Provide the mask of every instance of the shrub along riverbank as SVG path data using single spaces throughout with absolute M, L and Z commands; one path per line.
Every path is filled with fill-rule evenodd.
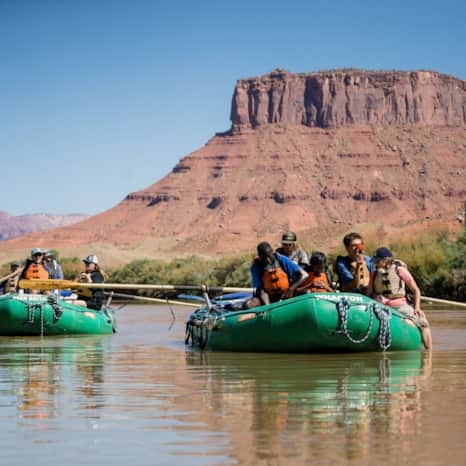
M 423 295 L 466 302 L 466 231 L 462 231 L 457 237 L 452 238 L 446 233 L 413 237 L 408 240 L 385 244 L 392 250 L 395 256 L 406 263 L 419 285 Z M 136 260 L 117 270 L 105 270 L 109 277 L 110 282 L 155 284 L 177 284 L 198 285 L 206 282 L 209 286 L 230 286 L 251 287 L 249 270 L 253 254 L 251 254 L 233 257 L 224 257 L 217 259 L 204 259 L 194 256 L 165 261 L 148 259 Z M 59 258 L 66 279 L 73 279 L 83 268 L 82 260 L 78 258 Z M 330 268 L 338 254 L 344 254 L 343 250 L 336 249 L 328 252 Z M 366 242 L 367 254 L 371 254 L 378 245 L 373 239 Z M 9 269 L 6 263 L 1 269 L 0 277 L 6 275 Z

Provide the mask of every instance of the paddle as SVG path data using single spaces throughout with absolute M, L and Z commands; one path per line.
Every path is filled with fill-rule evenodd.
M 4 282 L 10 278 L 14 277 L 18 275 L 22 272 L 22 269 L 19 269 L 5 276 L 0 278 L 0 284 Z
M 446 304 L 461 307 L 465 307 L 466 309 L 466 303 L 436 298 L 429 297 L 425 296 L 421 296 L 421 300 L 424 301 L 429 301 L 435 303 Z
M 45 280 L 23 280 L 25 279 L 19 281 L 19 288 L 44 290 L 51 289 L 83 289 L 87 288 L 110 289 L 133 289 L 166 291 L 185 290 L 189 290 L 218 292 L 222 293 L 237 292 L 243 291 L 248 292 L 252 292 L 253 288 L 229 287 L 208 287 L 204 285 L 170 285 L 148 284 L 129 284 L 107 283 L 82 283 L 69 280 L 55 280 L 51 279 Z
M 136 295 L 131 295 L 120 293 L 112 293 L 112 297 L 118 297 L 145 301 L 166 304 L 182 305 L 186 306 L 199 308 L 199 304 L 189 303 L 178 301 L 168 300 L 160 298 L 155 298 Z

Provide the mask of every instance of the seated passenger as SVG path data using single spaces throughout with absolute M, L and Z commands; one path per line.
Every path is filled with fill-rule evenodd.
M 344 245 L 348 254 L 347 256 L 338 256 L 336 262 L 336 271 L 341 291 L 353 292 L 367 294 L 370 278 L 370 274 L 373 270 L 373 265 L 369 256 L 364 255 L 364 246 L 362 236 L 357 233 L 353 232 L 346 235 L 343 239 Z
M 276 250 L 276 252 L 282 255 L 287 257 L 301 267 L 304 268 L 309 265 L 309 260 L 307 255 L 305 251 L 301 248 L 297 242 L 297 235 L 293 232 L 288 232 L 283 234 L 281 242 L 281 247 Z
M 17 286 L 21 272 L 21 265 L 19 261 L 15 261 L 10 263 L 10 271 L 9 275 L 14 274 L 14 275 L 1 282 L 1 286 L 0 293 L 2 294 L 15 293 L 17 289 Z
M 27 259 L 25 266 L 21 274 L 21 279 L 34 280 L 44 280 L 50 278 L 49 272 L 44 266 L 42 262 L 43 256 L 43 251 L 39 248 L 33 248 L 31 251 L 31 259 Z M 38 294 L 41 292 L 38 290 L 24 290 L 33 294 Z M 49 291 L 44 291 L 43 294 L 49 294 Z
M 75 281 L 80 281 L 84 283 L 104 283 L 105 279 L 103 273 L 100 269 L 98 259 L 96 255 L 90 255 L 83 260 L 85 264 L 85 271 L 79 274 L 75 279 Z M 91 291 L 91 296 L 78 295 L 80 299 L 74 302 L 74 304 L 88 307 L 96 310 L 100 310 L 103 304 L 104 298 L 105 297 L 103 289 L 93 288 Z
M 308 277 L 300 287 L 296 290 L 297 294 L 302 294 L 314 292 L 330 292 L 334 291 L 331 287 L 331 277 L 327 267 L 327 260 L 324 253 L 316 251 L 312 253 L 310 260 L 310 264 L 306 270 L 308 273 Z
M 245 308 L 250 308 L 262 305 L 266 305 L 294 295 L 295 291 L 304 281 L 307 277 L 307 273 L 296 264 L 286 257 L 274 252 L 272 246 L 267 242 L 262 242 L 257 247 L 258 257 L 254 259 L 251 267 L 252 285 L 255 290 L 254 297 L 245 303 Z
M 48 250 L 44 250 L 43 253 L 44 254 L 43 259 L 43 265 L 48 269 L 49 273 L 51 279 L 58 279 L 62 280 L 64 277 L 62 269 L 60 265 L 55 258 L 53 252 Z
M 383 304 L 389 306 L 394 307 L 400 312 L 412 318 L 421 330 L 422 338 L 425 348 L 431 349 L 432 345 L 432 339 L 428 321 L 420 306 L 421 298 L 421 294 L 419 288 L 411 274 L 403 263 L 394 259 L 390 250 L 385 247 L 381 247 L 376 250 L 372 260 L 376 269 L 372 274 L 369 290 L 372 297 Z M 414 296 L 414 308 L 408 303 L 406 295 L 406 286 L 411 290 Z

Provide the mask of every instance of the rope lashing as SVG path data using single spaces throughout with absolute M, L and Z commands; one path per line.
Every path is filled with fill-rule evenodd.
M 58 297 L 56 294 L 52 293 L 52 294 L 48 296 L 47 301 L 52 307 L 53 311 L 53 317 L 54 321 L 55 321 L 59 320 L 62 315 L 64 311 L 62 307 L 58 304 Z
M 347 327 L 348 323 L 348 319 L 350 307 L 350 304 L 348 300 L 343 297 L 337 304 L 337 308 L 339 316 L 339 327 L 337 331 L 339 333 L 341 333 L 346 336 L 349 341 L 356 344 L 360 344 L 364 342 L 368 339 L 372 329 L 373 321 L 373 312 L 375 308 L 375 304 L 371 304 L 365 308 L 370 311 L 369 323 L 367 331 L 365 335 L 361 339 L 356 339 L 351 336 Z
M 380 351 L 385 351 L 391 346 L 391 335 L 390 326 L 391 312 L 388 307 L 379 307 L 376 303 L 372 303 L 366 306 L 366 310 L 370 312 L 368 329 L 364 336 L 360 339 L 356 339 L 351 336 L 348 329 L 348 322 L 349 312 L 351 305 L 349 301 L 345 298 L 341 298 L 336 305 L 339 317 L 339 326 L 336 332 L 343 334 L 347 339 L 353 343 L 358 344 L 364 343 L 369 337 L 372 329 L 374 314 L 375 314 L 379 321 L 378 343 Z
M 27 319 L 24 323 L 24 325 L 33 325 L 35 322 L 35 314 L 36 310 L 39 310 L 40 324 L 40 336 L 43 336 L 45 332 L 44 321 L 44 313 L 43 304 L 41 303 L 36 303 L 32 304 L 27 302 L 26 306 L 27 312 Z
M 390 320 L 392 316 L 391 311 L 388 307 L 377 307 L 377 305 L 374 309 L 375 314 L 379 320 L 379 328 L 378 339 L 379 347 L 382 351 L 386 351 L 390 347 L 391 343 L 391 339 Z

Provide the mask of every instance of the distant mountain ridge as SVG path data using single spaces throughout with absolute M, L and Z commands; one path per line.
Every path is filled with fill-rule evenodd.
M 43 231 L 58 227 L 66 226 L 74 224 L 86 219 L 89 215 L 81 214 L 77 214 L 59 215 L 42 213 L 34 214 L 29 214 L 17 216 L 13 216 L 6 212 L 0 210 L 0 240 L 5 240 L 31 233 Z

